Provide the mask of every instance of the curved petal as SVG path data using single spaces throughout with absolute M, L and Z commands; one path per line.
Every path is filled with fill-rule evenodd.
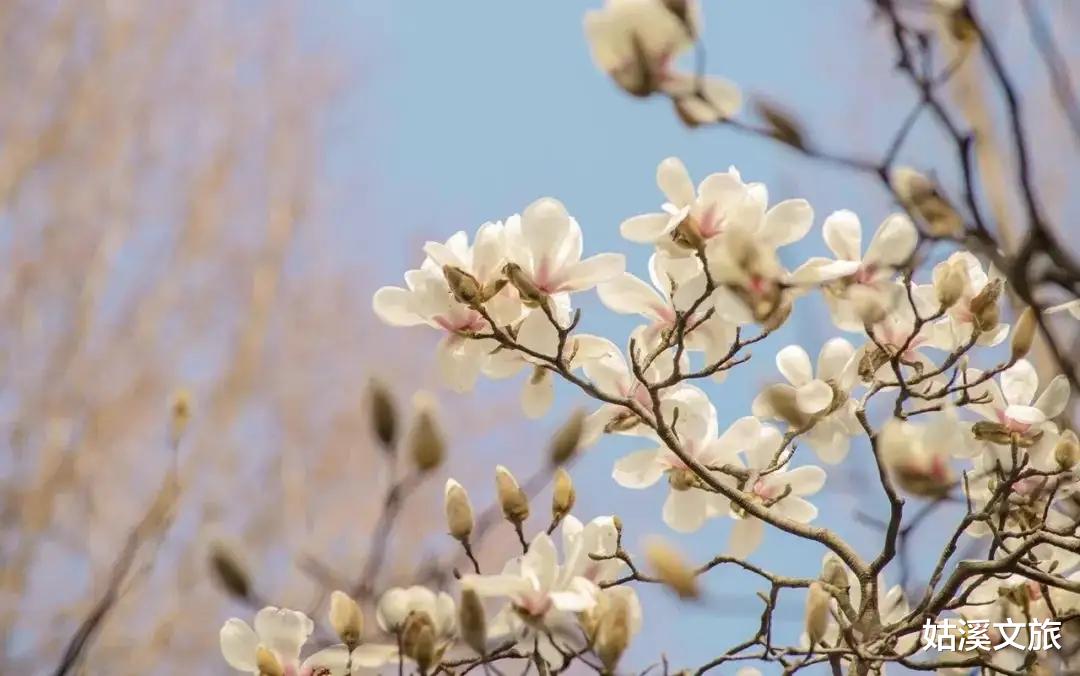
M 761 544 L 764 533 L 764 524 L 755 517 L 748 516 L 742 519 L 736 519 L 730 534 L 728 544 L 728 555 L 738 558 L 745 558 L 754 552 Z
M 796 403 L 803 412 L 813 414 L 823 410 L 831 404 L 833 399 L 833 391 L 830 385 L 818 378 L 797 388 L 796 393 Z
M 809 383 L 813 378 L 812 368 L 809 356 L 803 348 L 797 345 L 789 345 L 778 352 L 776 359 L 777 368 L 791 384 L 797 387 Z
M 1058 375 L 1049 384 L 1035 402 L 1035 407 L 1043 411 L 1047 418 L 1054 418 L 1061 414 L 1067 405 L 1071 394 L 1070 384 L 1064 375 Z
M 683 162 L 678 157 L 668 157 L 658 164 L 656 179 L 658 186 L 672 205 L 681 208 L 689 205 L 695 200 L 695 189 L 689 174 Z
M 896 267 L 906 262 L 914 251 L 918 241 L 918 233 L 910 219 L 905 214 L 892 214 L 880 225 L 868 247 L 863 260 L 865 266 L 871 265 L 889 267 Z
M 1041 423 L 1045 421 L 1046 417 L 1044 412 L 1036 407 L 1016 404 L 1017 405 L 1009 405 L 1005 410 L 1004 416 L 1010 420 L 1028 425 L 1033 425 Z
M 412 292 L 399 287 L 384 286 L 375 292 L 373 299 L 373 311 L 383 322 L 392 326 L 399 326 L 403 327 L 424 324 L 425 320 L 413 311 L 411 302 Z
M 855 352 L 855 349 L 850 342 L 842 338 L 833 338 L 826 342 L 819 354 L 817 364 L 817 376 L 824 380 L 840 380 L 845 369 Z
M 329 676 L 345 676 L 350 656 L 348 648 L 343 644 L 338 644 L 326 648 L 315 653 L 305 659 L 301 666 L 301 674 L 315 673 L 316 669 L 329 671 Z M 358 664 L 354 658 L 353 662 L 359 666 L 368 666 Z
M 622 254 L 608 253 L 596 255 L 572 265 L 565 270 L 563 279 L 559 287 L 559 291 L 582 291 L 593 287 L 598 283 L 610 280 L 623 273 L 625 269 L 625 258 Z
M 715 446 L 722 450 L 733 454 L 747 448 L 756 443 L 759 438 L 761 430 L 761 424 L 756 416 L 745 416 L 735 421 L 720 435 Z
M 1038 376 L 1032 364 L 1026 360 L 1022 359 L 1001 374 L 1001 390 L 1008 404 L 1027 405 L 1031 403 L 1038 388 Z
M 791 496 L 783 499 L 778 504 L 774 506 L 774 510 L 781 515 L 796 521 L 803 523 L 807 523 L 816 518 L 818 511 L 814 505 L 800 497 Z
M 609 281 L 603 282 L 597 286 L 597 292 L 601 301 L 608 309 L 621 314 L 639 314 L 654 320 L 660 320 L 659 310 L 666 308 L 667 303 L 654 288 L 634 275 L 625 272 Z
M 787 276 L 786 282 L 795 285 L 809 285 L 834 280 L 854 274 L 860 269 L 859 261 L 833 260 L 820 257 L 815 257 L 808 260 Z
M 524 209 L 521 219 L 521 234 L 534 260 L 540 265 L 544 260 L 552 264 L 556 259 L 558 253 L 570 234 L 571 228 L 571 220 L 563 204 L 557 200 L 549 197 L 545 197 L 537 200 Z
M 692 489 L 688 490 L 670 490 L 663 507 L 662 516 L 665 523 L 670 527 L 678 532 L 687 533 L 697 531 L 704 523 L 707 516 L 707 493 L 701 490 Z
M 553 379 L 547 370 L 540 370 L 539 375 L 527 379 L 523 386 L 521 394 L 521 402 L 523 410 L 526 416 L 533 419 L 541 418 L 549 411 L 554 400 L 554 384 Z
M 823 236 L 827 246 L 839 259 L 849 261 L 859 261 L 861 257 L 861 225 L 857 215 L 849 210 L 838 210 L 829 215 L 823 225 Z
M 778 203 L 767 211 L 762 236 L 767 243 L 779 246 L 795 242 L 803 238 L 810 230 L 813 219 L 813 209 L 805 199 L 790 199 Z
M 822 488 L 826 480 L 826 473 L 822 468 L 811 465 L 807 465 L 790 470 L 777 477 L 778 481 L 791 486 L 792 495 L 801 496 L 814 494 Z
M 261 644 L 273 651 L 286 663 L 295 663 L 299 656 L 301 648 L 315 628 L 313 622 L 304 614 L 297 611 L 272 607 L 265 607 L 257 613 L 254 620 L 254 628 Z
M 671 216 L 665 213 L 650 213 L 632 217 L 622 222 L 620 226 L 620 234 L 627 240 L 638 243 L 651 243 L 662 237 L 673 227 Z
M 256 654 L 259 644 L 259 640 L 254 630 L 243 620 L 236 618 L 232 618 L 225 622 L 220 631 L 220 641 L 221 651 L 227 663 L 236 670 L 247 672 L 257 671 Z
M 482 360 L 477 353 L 475 341 L 454 335 L 447 335 L 438 345 L 436 351 L 437 362 L 442 379 L 446 386 L 457 392 L 466 392 L 471 390 L 474 386 L 483 364 Z
M 648 449 L 632 453 L 616 461 L 612 474 L 613 479 L 620 485 L 627 488 L 645 488 L 654 484 L 661 478 L 665 467 L 659 462 L 661 451 L 654 449 Z
M 398 651 L 396 646 L 387 644 L 365 643 L 356 648 L 352 654 L 353 665 L 368 668 L 378 668 L 390 662 L 398 660 Z
M 462 586 L 472 588 L 480 597 L 510 597 L 528 590 L 529 586 L 527 581 L 519 575 L 503 574 L 496 574 L 492 575 L 466 575 L 461 579 Z

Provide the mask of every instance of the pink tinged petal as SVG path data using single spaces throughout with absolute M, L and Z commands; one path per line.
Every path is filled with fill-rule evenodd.
M 798 387 L 811 381 L 813 377 L 812 368 L 809 356 L 804 349 L 797 345 L 789 345 L 781 350 L 776 357 L 776 364 L 778 369 L 791 384 Z
M 914 251 L 918 241 L 918 233 L 911 221 L 905 214 L 892 214 L 880 225 L 868 247 L 863 260 L 864 265 L 875 265 L 881 267 L 896 267 L 906 262 Z
M 563 273 L 563 277 L 559 286 L 559 291 L 581 291 L 589 289 L 599 283 L 613 279 L 625 271 L 625 258 L 622 254 L 606 253 L 596 255 L 568 267 Z
M 343 644 L 337 644 L 319 651 L 306 658 L 301 666 L 301 673 L 312 673 L 317 669 L 329 670 L 331 676 L 345 676 L 347 666 L 349 662 L 349 649 Z
M 379 289 L 373 297 L 373 309 L 375 313 L 384 323 L 394 326 L 414 326 L 427 323 L 412 310 L 412 293 L 404 288 L 387 286 Z
M 809 285 L 839 279 L 857 273 L 861 264 L 857 261 L 835 261 L 824 258 L 811 258 L 793 272 L 789 274 L 786 281 L 794 285 Z
M 1021 360 L 1001 374 L 1001 388 L 1006 401 L 1010 404 L 1029 405 L 1033 399 L 1038 387 L 1038 376 L 1032 364 L 1026 360 Z
M 620 485 L 626 488 L 645 488 L 656 483 L 663 474 L 665 467 L 660 461 L 662 451 L 654 449 L 648 449 L 634 452 L 616 461 L 612 475 L 613 479 Z
M 826 472 L 820 467 L 809 465 L 796 468 L 784 473 L 776 478 L 777 483 L 791 485 L 792 495 L 801 496 L 814 494 L 822 488 L 826 480 Z
M 661 310 L 667 309 L 667 301 L 649 285 L 632 274 L 624 273 L 611 280 L 597 285 L 597 292 L 601 301 L 608 309 L 621 314 L 637 314 L 645 316 L 656 321 L 661 320 Z
M 1071 394 L 1070 384 L 1064 375 L 1059 375 L 1054 378 L 1035 402 L 1035 407 L 1043 411 L 1047 418 L 1054 418 L 1061 414 L 1067 405 Z
M 368 668 L 378 668 L 392 661 L 397 661 L 398 657 L 397 647 L 393 645 L 369 643 L 365 643 L 355 649 L 352 654 L 353 664 L 356 666 Z
M 796 395 L 796 401 L 800 409 L 806 413 L 813 414 L 823 410 L 832 402 L 833 396 L 833 390 L 828 384 L 821 380 L 814 380 L 797 388 Z
M 259 644 L 259 640 L 254 630 L 245 622 L 237 618 L 232 618 L 225 622 L 220 631 L 220 641 L 221 651 L 226 662 L 235 669 L 246 672 L 252 672 L 257 671 L 256 660 L 256 654 Z
M 755 517 L 749 516 L 741 519 L 736 519 L 730 534 L 728 544 L 728 555 L 738 558 L 745 558 L 754 552 L 761 544 L 764 533 L 764 524 Z
M 707 502 L 708 494 L 700 490 L 692 489 L 683 491 L 673 490 L 669 492 L 664 504 L 662 514 L 664 522 L 670 527 L 678 532 L 687 533 L 697 531 L 704 523 L 707 516 Z
M 848 261 L 859 261 L 861 257 L 861 224 L 856 214 L 848 210 L 839 210 L 831 214 L 825 221 L 823 225 L 823 236 L 828 247 L 838 258 Z
M 473 589 L 480 597 L 510 597 L 525 592 L 530 588 L 528 582 L 519 575 L 501 574 L 494 575 L 467 575 L 462 578 L 462 586 Z
M 432 241 L 426 242 L 423 248 L 425 254 L 441 267 L 447 265 L 468 269 L 471 267 L 466 259 L 453 249 L 452 243 L 455 238 L 467 238 L 466 232 L 458 231 L 447 244 Z
M 844 373 L 855 352 L 855 348 L 846 340 L 842 338 L 833 338 L 826 342 L 820 351 L 817 363 L 817 374 L 819 378 L 827 380 L 839 380 Z
M 260 643 L 276 653 L 285 665 L 294 664 L 298 659 L 302 645 L 306 642 L 314 628 L 313 622 L 304 614 L 296 611 L 267 607 L 257 612 L 254 622 L 254 629 L 259 638 Z
M 778 246 L 792 243 L 801 239 L 809 232 L 813 219 L 813 210 L 807 201 L 802 199 L 790 199 L 781 202 L 769 209 L 765 217 L 764 230 L 762 234 L 764 241 Z
M 624 221 L 620 226 L 620 234 L 627 240 L 638 243 L 651 243 L 661 238 L 678 224 L 672 222 L 671 216 L 665 213 L 651 213 L 633 217 Z
M 528 378 L 523 386 L 521 394 L 521 402 L 523 410 L 527 417 L 534 419 L 544 416 L 550 409 L 554 399 L 554 386 L 553 379 L 549 372 L 545 370 L 537 381 L 534 377 Z
M 687 206 L 693 202 L 695 198 L 694 186 L 685 165 L 678 157 L 668 157 L 658 165 L 656 179 L 659 187 L 670 203 L 680 208 Z
M 568 213 L 560 201 L 546 197 L 538 200 L 529 205 L 522 214 L 521 223 L 521 232 L 538 266 L 543 261 L 553 261 L 559 249 L 570 234 L 571 222 Z
M 1046 421 L 1046 414 L 1041 410 L 1033 406 L 1023 405 L 1009 405 L 1005 410 L 1004 414 L 1007 419 L 1021 424 L 1027 426 L 1038 424 Z

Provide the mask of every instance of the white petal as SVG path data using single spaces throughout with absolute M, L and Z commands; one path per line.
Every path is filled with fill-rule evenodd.
M 803 348 L 797 345 L 789 345 L 781 350 L 776 357 L 776 363 L 779 370 L 790 383 L 797 387 L 808 383 L 813 377 L 812 368 L 809 356 Z
M 386 286 L 379 289 L 373 297 L 373 310 L 382 321 L 393 326 L 413 326 L 426 323 L 424 319 L 416 314 L 411 308 L 411 292 L 403 288 Z
M 521 389 L 521 408 L 529 418 L 541 418 L 551 409 L 551 405 L 555 400 L 555 382 L 548 371 L 544 370 L 539 378 L 533 377 L 527 379 Z
M 818 512 L 817 508 L 811 503 L 799 497 L 790 496 L 781 500 L 774 508 L 778 514 L 802 523 L 807 523 L 813 520 L 817 516 Z
M 442 379 L 446 386 L 457 392 L 467 392 L 473 388 L 482 366 L 482 361 L 476 353 L 476 341 L 449 334 L 438 345 L 436 351 L 437 362 Z
M 1005 415 L 1008 419 L 1025 424 L 1032 425 L 1041 423 L 1046 420 L 1046 416 L 1044 412 L 1034 406 L 1020 405 L 1009 405 L 1005 410 Z
M 825 382 L 818 379 L 810 382 L 797 388 L 796 395 L 796 400 L 799 407 L 805 413 L 813 414 L 821 411 L 831 404 L 833 397 L 833 389 Z
M 581 291 L 589 289 L 599 283 L 613 279 L 623 273 L 625 269 L 625 259 L 622 254 L 606 253 L 596 255 L 570 266 L 565 272 L 565 276 L 560 286 L 561 291 Z
M 748 448 L 760 438 L 761 424 L 755 416 L 746 416 L 737 420 L 725 430 L 718 440 L 717 446 L 727 451 L 736 452 Z
M 840 210 L 830 214 L 823 224 L 823 236 L 828 247 L 839 259 L 850 261 L 859 261 L 861 257 L 861 224 L 856 214 L 848 210 Z
M 625 220 L 620 226 L 620 235 L 630 241 L 640 243 L 652 243 L 667 233 L 674 226 L 671 222 L 671 216 L 665 213 L 652 213 L 636 216 Z
M 378 668 L 390 662 L 398 659 L 397 646 L 385 644 L 365 643 L 355 649 L 352 654 L 353 665 L 368 668 Z
M 256 654 L 259 643 L 257 635 L 247 623 L 237 618 L 232 618 L 225 622 L 220 631 L 220 641 L 221 651 L 227 663 L 235 669 L 246 672 L 253 672 L 257 670 L 256 661 Z
M 571 227 L 570 219 L 563 204 L 556 199 L 544 197 L 527 206 L 521 217 L 521 232 L 526 243 L 530 249 L 534 260 L 538 262 L 546 260 L 550 263 L 555 261 L 556 254 L 570 233 Z
M 670 202 L 677 207 L 685 207 L 692 203 L 695 198 L 694 186 L 686 168 L 681 159 L 674 157 L 668 157 L 658 165 L 656 178 L 658 186 Z
M 655 320 L 660 320 L 658 310 L 666 307 L 667 303 L 651 286 L 630 273 L 624 273 L 609 281 L 599 284 L 597 290 L 600 299 L 608 309 L 621 314 L 639 314 Z
M 730 534 L 728 544 L 728 554 L 736 558 L 744 558 L 750 555 L 760 546 L 764 533 L 764 524 L 755 517 L 748 516 L 742 519 L 736 519 Z
M 822 379 L 839 381 L 845 369 L 855 352 L 855 348 L 846 340 L 842 338 L 833 338 L 826 342 L 819 354 L 817 365 L 817 376 Z
M 1071 394 L 1070 384 L 1064 375 L 1058 375 L 1049 384 L 1035 402 L 1035 406 L 1044 412 L 1047 418 L 1054 418 L 1061 414 L 1067 405 Z
M 787 276 L 787 282 L 794 285 L 810 285 L 837 279 L 851 275 L 858 271 L 860 267 L 860 262 L 842 260 L 836 261 L 819 257 L 808 260 L 793 272 Z
M 809 232 L 813 219 L 813 210 L 807 201 L 803 199 L 788 199 L 777 204 L 766 212 L 764 229 L 762 233 L 763 239 L 768 243 L 779 246 L 800 240 Z
M 255 615 L 254 628 L 261 644 L 273 651 L 285 662 L 292 663 L 298 659 L 301 648 L 314 629 L 313 622 L 304 614 L 294 610 L 265 607 Z
M 1033 399 L 1038 386 L 1038 376 L 1030 362 L 1022 359 L 1001 374 L 1001 388 L 1006 401 L 1010 404 L 1029 405 Z
M 908 217 L 903 214 L 892 214 L 880 225 L 863 258 L 864 265 L 875 265 L 889 267 L 896 267 L 906 262 L 914 251 L 918 241 L 918 232 Z
M 798 496 L 810 495 L 820 491 L 826 480 L 826 473 L 821 467 L 809 465 L 796 468 L 784 473 L 779 478 L 783 483 L 791 486 L 792 494 Z
M 659 461 L 661 451 L 654 449 L 648 449 L 632 453 L 616 461 L 612 475 L 613 479 L 620 485 L 627 488 L 644 488 L 655 484 L 662 475 L 665 468 Z
M 706 520 L 707 512 L 707 494 L 700 490 L 693 489 L 684 491 L 674 490 L 670 491 L 664 504 L 662 513 L 664 522 L 670 527 L 678 532 L 687 533 L 698 530 Z
M 528 582 L 523 578 L 517 575 L 501 574 L 494 575 L 467 575 L 462 578 L 462 585 L 472 589 L 481 597 L 495 597 L 512 596 L 528 589 Z
M 329 670 L 330 676 L 345 676 L 347 666 L 349 662 L 349 649 L 343 644 L 337 644 L 319 651 L 306 658 L 301 666 L 301 673 L 312 673 L 316 668 L 325 670 Z

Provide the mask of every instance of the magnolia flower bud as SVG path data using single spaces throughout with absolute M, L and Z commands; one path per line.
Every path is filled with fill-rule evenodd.
M 775 416 L 785 421 L 792 427 L 801 428 L 808 424 L 811 417 L 801 410 L 797 403 L 795 390 L 789 386 L 777 384 L 767 387 L 763 392 L 764 400 Z
M 546 293 L 539 289 L 522 269 L 520 266 L 514 263 L 507 263 L 503 268 L 503 272 L 512 286 L 517 290 L 522 302 L 531 307 L 538 307 L 546 302 L 548 297 Z
M 628 646 L 630 636 L 629 621 L 629 610 L 624 599 L 616 596 L 611 598 L 597 622 L 595 645 L 595 652 L 608 672 L 613 673 L 615 667 Z
M 805 629 L 811 646 L 818 646 L 824 638 L 829 624 L 830 615 L 829 606 L 830 596 L 819 582 L 814 582 L 809 586 L 805 610 Z
M 354 599 L 344 592 L 340 591 L 335 591 L 331 594 L 328 618 L 332 628 L 346 646 L 351 650 L 359 644 L 363 626 L 363 617 L 361 609 Z
M 426 612 L 417 612 L 413 611 L 406 619 L 402 631 L 401 640 L 402 652 L 417 663 L 422 673 L 427 673 L 435 661 L 436 654 L 435 630 L 432 620 Z
M 247 599 L 250 594 L 250 579 L 245 566 L 231 549 L 223 543 L 217 541 L 211 545 L 210 558 L 211 569 L 218 582 L 228 594 L 240 599 Z
M 987 283 L 979 293 L 972 298 L 969 307 L 972 314 L 975 328 L 981 331 L 990 331 L 999 324 L 1000 314 L 998 303 L 1003 286 L 1001 279 L 994 279 Z
M 506 467 L 499 465 L 496 469 L 496 485 L 499 502 L 506 520 L 516 525 L 520 525 L 529 517 L 529 506 L 528 497 L 521 488 L 516 479 Z
M 1022 312 L 1015 325 L 1011 341 L 1011 360 L 1014 362 L 1026 356 L 1031 348 L 1036 334 L 1037 324 L 1034 308 L 1027 307 Z
M 449 265 L 443 265 L 443 271 L 444 277 L 452 294 L 457 301 L 466 305 L 473 306 L 482 302 L 482 290 L 479 281 L 469 273 L 457 267 Z
M 579 449 L 583 434 L 586 415 L 584 409 L 576 409 L 570 417 L 552 438 L 549 457 L 553 465 L 560 465 L 570 460 Z
M 386 452 L 393 453 L 397 434 L 398 418 L 396 407 L 391 393 L 381 381 L 372 378 L 369 384 L 370 409 L 371 423 L 378 440 Z
M 850 586 L 850 582 L 845 565 L 839 560 L 833 556 L 829 556 L 824 563 L 821 580 L 841 590 L 847 590 Z
M 481 601 L 475 590 L 470 587 L 463 587 L 458 608 L 459 622 L 462 638 L 469 647 L 482 656 L 486 654 L 486 641 L 487 633 L 485 612 Z
M 1055 461 L 1061 470 L 1069 470 L 1076 466 L 1080 458 L 1080 442 L 1075 432 L 1070 429 L 1066 429 L 1061 435 L 1055 447 L 1054 454 Z
M 258 670 L 259 676 L 284 676 L 285 672 L 283 667 L 274 652 L 265 647 L 260 645 L 257 649 L 256 654 L 256 665 Z
M 946 495 L 955 483 L 955 477 L 946 457 L 939 449 L 928 448 L 926 444 L 943 440 L 925 439 L 925 431 L 912 424 L 891 419 L 882 428 L 877 441 L 878 450 L 886 469 L 902 490 L 917 497 L 938 498 Z
M 433 404 L 427 395 L 420 394 L 416 398 L 417 411 L 410 431 L 408 448 L 412 462 L 419 472 L 426 473 L 437 468 L 443 461 L 445 454 L 445 443 L 435 417 Z
M 449 532 L 453 538 L 465 543 L 471 535 L 474 525 L 474 515 L 472 506 L 467 492 L 462 485 L 453 479 L 448 479 L 445 485 L 444 496 L 445 514 Z
M 705 240 L 700 233 L 698 224 L 694 218 L 687 212 L 685 216 L 672 232 L 671 236 L 674 243 L 683 248 L 694 251 L 699 251 L 705 247 Z
M 937 298 L 942 308 L 947 309 L 956 304 L 962 296 L 967 283 L 967 271 L 961 261 L 956 261 L 942 264 L 942 273 L 934 277 L 934 286 Z
M 170 422 L 170 435 L 172 443 L 175 447 L 183 436 L 189 424 L 192 413 L 192 396 L 189 390 L 185 389 L 181 389 L 174 392 L 170 408 L 171 409 Z
M 699 597 L 700 593 L 695 572 L 677 551 L 662 541 L 656 540 L 647 545 L 645 552 L 647 559 L 657 578 L 671 589 L 682 599 L 695 599 Z
M 572 509 L 576 499 L 575 490 L 569 473 L 564 469 L 560 467 L 555 471 L 552 504 L 552 516 L 554 522 L 560 522 Z
M 905 207 L 921 219 L 928 234 L 937 237 L 960 237 L 964 231 L 963 220 L 949 202 L 938 190 L 934 182 L 909 167 L 896 167 L 890 177 L 890 183 Z

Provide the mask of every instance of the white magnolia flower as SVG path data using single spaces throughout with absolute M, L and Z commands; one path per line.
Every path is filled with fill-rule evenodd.
M 511 603 L 492 619 L 488 631 L 494 636 L 511 637 L 517 640 L 519 650 L 530 652 L 537 646 L 541 657 L 551 663 L 558 663 L 563 652 L 580 649 L 584 644 L 574 614 L 589 610 L 595 605 L 599 589 L 594 582 L 580 575 L 571 567 L 560 567 L 554 543 L 546 533 L 540 533 L 530 543 L 527 553 L 508 562 L 500 575 L 465 575 L 462 584 L 473 589 L 482 597 L 505 597 Z
M 583 525 L 575 516 L 567 515 L 560 524 L 565 562 L 563 567 L 569 577 L 581 577 L 598 584 L 615 580 L 625 566 L 624 562 L 615 558 L 597 560 L 591 555 L 604 556 L 611 556 L 616 553 L 618 546 L 618 533 L 613 516 L 598 517 Z
M 992 379 L 971 389 L 971 396 L 976 402 L 969 405 L 971 409 L 987 420 L 1002 425 L 1008 432 L 1024 434 L 1034 430 L 1056 433 L 1056 427 L 1048 420 L 1061 414 L 1069 400 L 1070 388 L 1067 378 L 1063 375 L 1056 376 L 1037 399 L 1038 376 L 1032 364 L 1026 360 L 1021 360 L 1000 374 L 1000 384 Z M 967 374 L 968 383 L 982 375 L 976 369 L 968 369 Z
M 911 284 L 910 299 L 907 290 L 897 283 L 899 301 L 892 308 L 880 307 L 874 313 L 879 315 L 871 325 L 874 341 L 866 344 L 865 350 L 878 350 L 878 345 L 884 347 L 890 357 L 898 354 L 902 364 L 933 371 L 934 365 L 919 349 L 930 345 L 932 328 L 930 324 L 924 324 L 915 332 L 915 311 L 922 317 L 929 317 L 940 308 L 932 285 Z M 896 377 L 889 363 L 883 363 L 875 372 L 874 379 L 886 383 L 896 383 Z
M 992 268 L 988 274 L 974 255 L 969 252 L 961 251 L 953 254 L 945 261 L 935 266 L 933 273 L 936 284 L 940 283 L 950 265 L 958 272 L 963 283 L 959 300 L 949 307 L 945 317 L 934 323 L 929 342 L 934 347 L 951 351 L 965 344 L 971 339 L 975 324 L 975 314 L 972 309 L 972 301 L 992 282 L 1005 280 L 997 270 Z M 975 345 L 992 346 L 1001 343 L 1008 335 L 1008 324 L 998 322 L 995 326 L 982 331 L 975 340 Z
M 625 259 L 621 254 L 604 253 L 582 260 L 582 235 L 580 225 L 568 215 L 564 206 L 557 199 L 541 198 L 528 206 L 520 217 L 514 215 L 506 221 L 507 259 L 519 269 L 525 280 L 543 294 L 549 295 L 587 290 L 622 273 L 625 268 Z
M 706 282 L 699 259 L 684 257 L 674 257 L 659 251 L 650 258 L 650 276 L 652 286 L 631 274 L 626 273 L 610 281 L 598 285 L 597 290 L 601 300 L 609 309 L 622 314 L 639 314 L 650 322 L 634 333 L 639 344 L 651 348 L 661 344 L 672 336 L 680 313 L 684 313 L 705 294 Z M 684 344 L 687 351 L 704 351 L 705 363 L 711 365 L 726 355 L 735 339 L 735 327 L 714 313 L 707 313 L 710 305 L 707 301 L 700 304 L 695 312 L 687 318 Z M 726 371 L 719 371 L 714 378 L 719 381 L 726 375 Z
M 763 473 L 771 464 L 782 442 L 783 436 L 775 427 L 762 425 L 756 442 L 746 448 L 746 468 L 752 472 L 743 489 L 752 500 L 761 504 L 777 515 L 807 524 L 817 516 L 817 508 L 803 497 L 817 493 L 824 484 L 827 475 L 822 468 L 810 465 L 789 469 L 786 460 L 773 472 Z M 728 551 L 731 556 L 742 558 L 749 556 L 761 543 L 764 533 L 764 522 L 732 505 L 730 514 L 736 521 L 729 537 Z
M 700 528 L 706 519 L 727 513 L 727 499 L 698 485 L 698 476 L 673 452 L 656 437 L 657 447 L 634 452 L 616 462 L 612 478 L 626 488 L 647 488 L 666 475 L 670 488 L 663 510 L 663 519 L 668 526 L 680 532 L 691 532 Z M 761 428 L 760 422 L 754 417 L 744 417 L 732 424 L 723 434 L 718 436 L 716 410 L 703 392 L 687 388 L 678 396 L 665 401 L 665 419 L 672 420 L 676 407 L 678 411 L 676 430 L 683 452 L 699 464 L 705 466 L 738 463 L 736 454 L 757 442 Z
M 951 465 L 951 457 L 971 457 L 979 451 L 971 436 L 969 427 L 959 421 L 953 408 L 948 406 L 941 411 L 920 416 L 924 422 L 912 422 L 890 419 L 883 427 L 878 436 L 878 451 L 884 464 L 893 478 L 902 490 L 918 497 L 937 498 L 946 494 L 957 483 L 956 475 Z
M 699 29 L 700 13 L 696 2 L 686 2 L 682 12 L 677 14 L 662 0 L 607 0 L 603 9 L 586 12 L 584 26 L 594 62 L 625 91 L 636 96 L 647 96 L 658 91 L 667 92 L 687 113 L 699 125 L 735 115 L 741 103 L 741 95 L 737 87 L 723 79 L 685 74 L 672 71 L 671 66 L 677 56 L 691 46 Z
M 776 402 L 792 400 L 811 426 L 802 436 L 824 462 L 835 464 L 840 462 L 847 456 L 851 437 L 861 433 L 862 429 L 855 415 L 857 403 L 849 397 L 857 376 L 857 364 L 854 347 L 841 337 L 826 342 L 818 355 L 816 379 L 813 372 L 809 356 L 804 349 L 796 345 L 787 346 L 777 354 L 776 365 L 791 385 L 773 385 L 755 398 L 752 407 L 753 415 L 764 418 L 787 419 L 791 412 L 776 411 Z
M 825 297 L 834 325 L 843 330 L 862 332 L 864 324 L 860 311 L 862 303 L 875 302 L 886 308 L 896 305 L 898 288 L 893 282 L 896 270 L 910 258 L 918 242 L 918 232 L 908 217 L 902 214 L 894 214 L 882 221 L 864 254 L 861 248 L 861 224 L 856 214 L 847 210 L 839 210 L 830 215 L 823 224 L 823 233 L 826 244 L 836 257 L 836 260 L 820 257 L 812 258 L 792 273 L 791 281 L 800 285 L 832 281 L 825 286 Z
M 715 173 L 705 177 L 696 190 L 685 166 L 678 158 L 670 157 L 660 163 L 657 170 L 657 183 L 667 199 L 662 212 L 639 215 L 624 221 L 620 227 L 623 237 L 633 242 L 652 243 L 674 255 L 688 255 L 697 244 L 707 244 L 724 232 L 734 227 L 752 234 L 765 244 L 780 246 L 797 241 L 806 235 L 812 224 L 813 212 L 809 204 L 803 199 L 788 199 L 768 208 L 768 191 L 762 183 L 744 183 L 737 169 L 731 166 L 727 173 Z
M 308 664 L 300 665 L 299 658 L 302 647 L 313 631 L 315 624 L 302 612 L 268 606 L 259 611 L 254 618 L 254 629 L 241 619 L 232 618 L 225 622 L 220 631 L 220 644 L 222 653 L 227 663 L 236 670 L 258 675 L 260 671 L 257 665 L 257 654 L 260 648 L 270 651 L 287 674 L 297 675 Z

